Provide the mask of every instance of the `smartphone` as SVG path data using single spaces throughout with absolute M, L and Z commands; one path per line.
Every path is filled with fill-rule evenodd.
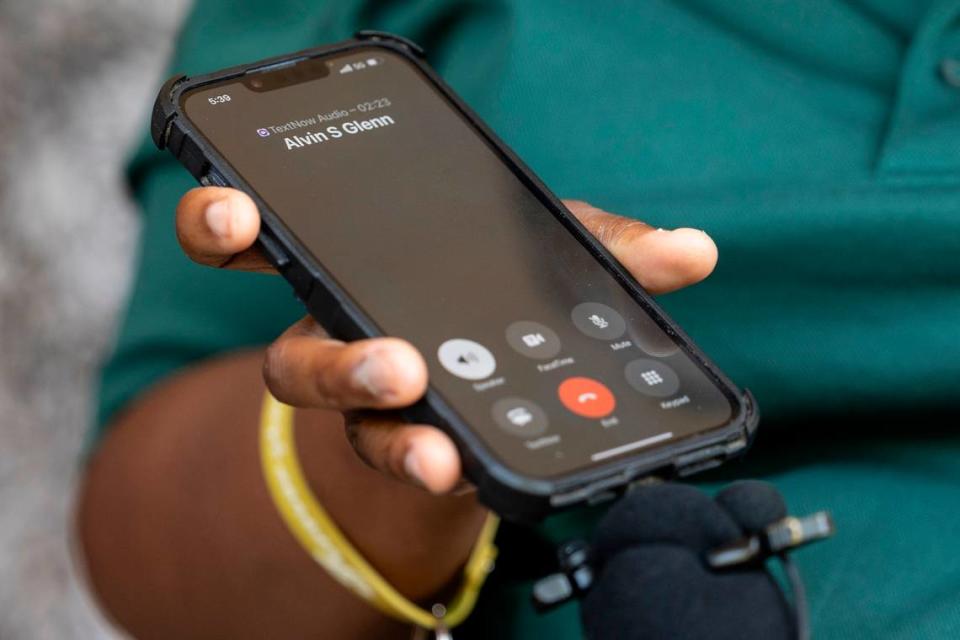
M 409 420 L 437 425 L 454 439 L 481 500 L 505 517 L 531 521 L 563 507 L 610 498 L 632 482 L 653 475 L 683 475 L 714 466 L 743 452 L 751 441 L 758 415 L 751 395 L 734 386 L 562 204 L 430 68 L 416 44 L 389 34 L 362 31 L 352 40 L 190 78 L 172 77 L 159 92 L 151 127 L 156 144 L 171 151 L 201 183 L 237 187 L 254 197 L 262 217 L 259 245 L 310 312 L 332 336 L 346 340 L 386 335 L 405 337 L 424 354 L 431 381 L 425 397 L 404 413 Z

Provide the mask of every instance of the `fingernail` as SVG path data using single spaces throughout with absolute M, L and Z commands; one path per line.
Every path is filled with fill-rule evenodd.
M 411 448 L 406 454 L 404 458 L 404 471 L 408 478 L 422 486 L 426 486 L 423 479 L 421 465 L 415 450 Z
M 382 361 L 369 354 L 356 366 L 352 374 L 354 382 L 357 386 L 365 390 L 370 394 L 377 397 L 388 394 L 392 392 L 391 382 L 390 378 L 391 372 L 383 365 Z
M 211 202 L 206 208 L 204 213 L 206 224 L 213 234 L 221 238 L 228 236 L 230 229 L 230 209 L 228 201 L 225 199 Z

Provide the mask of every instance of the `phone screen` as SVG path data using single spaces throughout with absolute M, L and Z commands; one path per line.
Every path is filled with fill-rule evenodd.
M 414 63 L 386 48 L 356 48 L 311 63 L 325 66 L 311 79 L 270 89 L 269 71 L 199 88 L 182 96 L 183 110 L 196 129 L 271 208 L 385 334 L 409 339 L 425 355 L 433 388 L 471 425 L 495 456 L 510 469 L 531 477 L 550 478 L 612 462 L 728 423 L 735 409 L 727 393 L 662 329 L 509 166 L 490 143 Z

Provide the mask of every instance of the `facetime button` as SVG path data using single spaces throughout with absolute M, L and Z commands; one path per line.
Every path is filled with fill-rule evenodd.
M 547 359 L 555 357 L 561 351 L 561 343 L 556 333 L 547 326 L 531 321 L 518 321 L 511 324 L 507 329 L 506 338 L 510 346 L 519 353 L 525 356 L 536 359 Z

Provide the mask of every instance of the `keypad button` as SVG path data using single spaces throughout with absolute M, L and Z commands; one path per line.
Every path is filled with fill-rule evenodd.
M 635 389 L 643 394 L 655 397 L 665 397 L 673 395 L 679 390 L 680 382 L 676 373 L 671 367 L 660 361 L 649 359 L 637 359 L 628 363 L 625 368 L 625 376 L 629 384 Z

